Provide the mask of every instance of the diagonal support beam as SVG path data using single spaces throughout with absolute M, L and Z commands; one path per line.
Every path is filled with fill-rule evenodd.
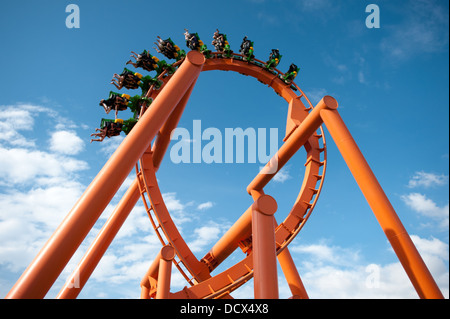
M 443 298 L 443 296 L 411 239 L 396 213 L 390 202 L 347 128 L 337 110 L 321 110 L 320 115 L 351 172 L 365 197 L 400 261 L 410 279 L 420 298 Z
M 158 131 L 168 118 L 174 109 L 197 78 L 201 71 L 206 58 L 198 51 L 192 51 L 187 54 L 186 59 L 165 86 L 149 108 L 108 161 L 83 194 L 52 236 L 25 271 L 5 298 L 43 298 L 46 294 L 97 220 L 138 160 L 148 148 Z
M 320 117 L 321 110 L 328 109 L 337 109 L 337 102 L 332 96 L 325 96 L 308 115 L 302 123 L 296 128 L 274 156 L 247 187 L 247 191 L 250 195 L 253 189 L 254 190 L 260 191 L 281 169 L 289 160 L 307 141 L 322 124 L 322 120 Z
M 75 299 L 79 294 L 106 251 L 140 197 L 138 183 L 137 179 L 135 179 L 114 210 L 85 254 L 78 265 L 69 278 L 57 296 L 56 299 Z M 77 282 L 77 285 L 72 284 Z

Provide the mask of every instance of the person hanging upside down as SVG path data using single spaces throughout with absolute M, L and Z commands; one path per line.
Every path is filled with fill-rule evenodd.
M 137 119 L 131 118 L 127 120 L 117 119 L 114 120 L 110 119 L 105 119 L 103 118 L 101 122 L 100 127 L 96 129 L 96 133 L 90 135 L 98 138 L 90 140 L 91 144 L 94 141 L 99 141 L 99 142 L 103 141 L 105 137 L 109 138 L 113 136 L 118 136 L 123 131 L 127 136 L 138 121 Z
M 124 67 L 124 71 L 119 75 L 114 73 L 114 76 L 111 82 L 116 88 L 120 90 L 123 86 L 124 87 L 128 89 L 136 89 L 138 88 L 141 81 L 142 76 L 140 73 L 134 72 L 131 71 Z
M 99 141 L 99 142 L 103 141 L 105 137 L 108 137 L 120 135 L 121 130 L 122 132 L 123 120 L 121 119 L 114 119 L 116 120 L 102 118 L 100 126 L 100 128 L 96 128 L 96 133 L 91 134 L 91 136 L 94 136 L 98 138 L 94 139 L 91 139 L 90 144 L 94 141 Z
M 161 39 L 158 35 L 157 40 L 158 41 L 154 43 L 158 46 L 155 49 L 157 52 L 162 54 L 168 58 L 170 59 L 174 59 L 179 60 L 185 56 L 185 52 L 182 50 L 176 45 L 175 45 L 173 41 L 169 38 L 165 40 Z
M 149 72 L 157 69 L 159 60 L 156 56 L 152 56 L 147 50 L 145 50 L 140 54 L 138 54 L 133 51 L 130 53 L 132 53 L 131 57 L 135 59 L 136 62 L 132 62 L 132 60 L 130 60 L 125 64 L 130 64 L 137 68 L 141 68 Z
M 117 118 L 118 112 L 118 111 L 122 111 L 127 109 L 129 100 L 130 100 L 130 96 L 127 94 L 121 94 L 111 91 L 108 99 L 102 99 L 98 105 L 103 106 L 103 107 L 107 115 L 113 108 L 115 111 L 115 118 Z

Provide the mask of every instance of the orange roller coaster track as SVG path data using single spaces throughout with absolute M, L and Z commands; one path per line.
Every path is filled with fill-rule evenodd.
M 170 75 L 166 70 L 158 76 L 161 86 L 157 89 L 152 85 L 145 96 L 154 99 L 150 106 L 142 111 L 139 120 L 86 190 L 55 232 L 9 292 L 6 298 L 43 298 L 131 171 L 136 169 L 136 178 L 120 201 L 56 298 L 76 298 L 132 209 L 141 197 L 151 223 L 163 247 L 141 280 L 141 298 L 231 298 L 230 293 L 254 277 L 254 298 L 278 298 L 277 259 L 286 278 L 294 298 L 309 298 L 287 247 L 305 224 L 314 209 L 323 185 L 327 162 L 325 137 L 321 126 L 325 124 L 392 246 L 418 294 L 422 298 L 443 298 L 442 294 L 351 135 L 337 111 L 338 104 L 334 98 L 326 96 L 314 107 L 304 93 L 294 82 L 287 84 L 281 77 L 282 73 L 276 69 L 268 70 L 263 67 L 264 62 L 254 59 L 250 62 L 245 60 L 243 55 L 233 53 L 228 57 L 221 56 L 219 52 L 212 52 L 207 58 L 195 49 L 172 65 L 177 70 Z M 156 174 L 170 142 L 170 133 L 176 128 L 200 73 L 214 70 L 232 71 L 253 77 L 270 87 L 288 103 L 285 141 L 277 153 L 246 188 L 254 202 L 203 258 L 199 259 L 193 254 L 178 230 L 165 204 L 158 185 Z M 305 174 L 299 194 L 286 218 L 280 224 L 275 221 L 277 202 L 269 195 L 264 193 L 265 186 L 302 146 L 306 151 Z M 245 254 L 244 259 L 218 274 L 212 276 L 212 271 L 239 247 Z M 170 278 L 172 266 L 176 267 L 189 284 L 179 292 L 170 292 Z M 76 277 L 79 289 L 72 289 Z

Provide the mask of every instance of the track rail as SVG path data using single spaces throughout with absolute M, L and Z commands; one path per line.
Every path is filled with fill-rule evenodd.
M 244 259 L 219 274 L 211 276 L 210 272 L 217 266 L 213 256 L 206 256 L 200 261 L 196 258 L 182 237 L 170 216 L 159 189 L 153 164 L 151 151 L 147 151 L 136 165 L 136 173 L 138 178 L 140 191 L 143 202 L 155 232 L 163 245 L 170 244 L 175 248 L 176 256 L 174 263 L 189 285 L 179 292 L 171 294 L 171 298 L 203 298 L 208 299 L 229 297 L 230 293 L 252 278 L 253 274 L 253 266 L 251 248 L 251 237 L 238 243 L 246 255 Z M 304 146 L 306 151 L 305 174 L 301 188 L 294 204 L 284 221 L 277 226 L 276 233 L 277 255 L 288 246 L 305 224 L 314 209 L 323 185 L 326 168 L 326 144 L 322 128 L 312 135 Z M 269 70 L 264 68 L 265 62 L 258 60 L 244 61 L 242 55 L 234 54 L 229 58 L 219 57 L 221 53 L 213 52 L 212 57 L 207 59 L 202 71 L 220 70 L 237 72 L 247 76 L 251 76 L 266 85 L 273 88 L 276 93 L 285 99 L 291 110 L 291 114 L 287 116 L 292 126 L 286 135 L 285 141 L 289 140 L 290 134 L 309 113 L 313 108 L 312 104 L 303 92 L 294 82 L 287 84 L 279 78 L 284 74 L 277 69 Z M 161 89 L 170 79 L 171 75 L 165 71 L 157 78 L 162 82 Z M 146 97 L 156 98 L 159 92 L 153 85 L 147 92 Z M 177 67 L 184 61 L 180 60 L 171 66 Z

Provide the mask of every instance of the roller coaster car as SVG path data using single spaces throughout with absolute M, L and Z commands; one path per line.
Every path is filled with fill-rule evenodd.
M 99 141 L 99 142 L 103 141 L 105 137 L 109 138 L 113 136 L 118 136 L 123 131 L 127 136 L 135 125 L 138 120 L 134 118 L 131 118 L 125 121 L 121 119 L 114 119 L 116 120 L 102 118 L 100 125 L 100 128 L 96 128 L 96 133 L 90 134 L 98 138 L 90 140 L 91 144 L 94 141 Z
M 133 113 L 133 118 L 136 119 L 140 116 L 141 109 L 144 105 L 147 107 L 152 103 L 153 99 L 144 97 L 139 95 L 138 95 L 131 97 L 129 100 L 128 106 Z
M 117 115 L 117 111 L 119 111 L 126 110 L 130 96 L 126 94 L 121 94 L 111 91 L 108 99 L 102 99 L 98 105 L 103 106 L 103 107 L 107 115 L 112 110 L 110 109 L 115 109 Z
M 227 38 L 225 34 L 221 34 L 217 28 L 216 31 L 213 35 L 213 39 L 212 44 L 218 52 L 223 53 L 222 56 L 225 57 L 231 57 L 233 52 L 227 40 Z
M 292 82 L 296 77 L 300 69 L 299 67 L 292 63 L 289 68 L 287 72 L 281 77 L 283 81 L 287 84 L 291 84 Z
M 162 54 L 168 58 L 170 59 L 174 59 L 179 60 L 185 56 L 185 52 L 182 50 L 169 38 L 165 40 L 161 39 L 158 35 L 158 40 L 154 43 L 158 46 L 155 48 L 157 52 Z
M 269 54 L 269 59 L 266 63 L 265 68 L 271 70 L 276 67 L 277 67 L 282 57 L 282 55 L 280 54 L 278 49 L 272 49 L 272 51 L 270 55 Z
M 152 77 L 148 75 L 148 76 L 143 77 L 141 80 L 142 80 L 140 86 L 142 90 L 142 95 L 145 95 L 153 84 L 153 86 L 155 89 L 159 89 L 161 87 L 162 83 L 157 77 Z
M 136 73 L 131 71 L 124 67 L 124 71 L 119 75 L 114 73 L 114 76 L 111 82 L 116 88 L 120 90 L 123 86 L 124 87 L 128 89 L 136 89 L 138 88 L 141 81 L 142 76 L 141 74 L 136 72 Z
M 194 50 L 200 51 L 200 49 L 203 43 L 200 39 L 197 33 L 188 33 L 190 32 L 186 29 L 184 30 L 186 31 L 184 34 L 186 42 L 186 45 L 189 49 Z
M 131 53 L 132 53 L 131 57 L 135 59 L 135 63 L 130 60 L 125 64 L 130 64 L 137 68 L 141 68 L 147 71 L 152 71 L 157 69 L 159 60 L 156 56 L 152 56 L 147 50 L 145 50 L 140 54 L 138 54 L 132 51 Z
M 127 136 L 129 133 L 133 128 L 138 121 L 138 120 L 134 118 L 131 118 L 123 122 L 122 132 L 123 131 Z
M 170 64 L 163 60 L 162 60 L 158 62 L 158 68 L 156 69 L 157 73 L 157 77 L 158 76 L 166 70 L 167 70 L 169 74 L 173 74 L 175 71 L 175 67 L 174 67 Z
M 94 136 L 98 138 L 96 139 L 91 139 L 91 143 L 94 141 L 99 141 L 99 142 L 103 141 L 105 137 L 111 138 L 110 137 L 119 135 L 122 130 L 123 124 L 123 120 L 119 119 L 111 120 L 113 119 L 106 119 L 102 118 L 100 125 L 100 128 L 96 128 L 96 133 L 91 134 L 91 136 Z
M 253 51 L 254 53 L 253 46 L 253 42 L 249 40 L 248 39 L 246 35 L 243 39 L 243 40 L 240 47 L 240 53 L 244 56 L 244 60 L 249 61 L 253 59 L 254 59 Z

